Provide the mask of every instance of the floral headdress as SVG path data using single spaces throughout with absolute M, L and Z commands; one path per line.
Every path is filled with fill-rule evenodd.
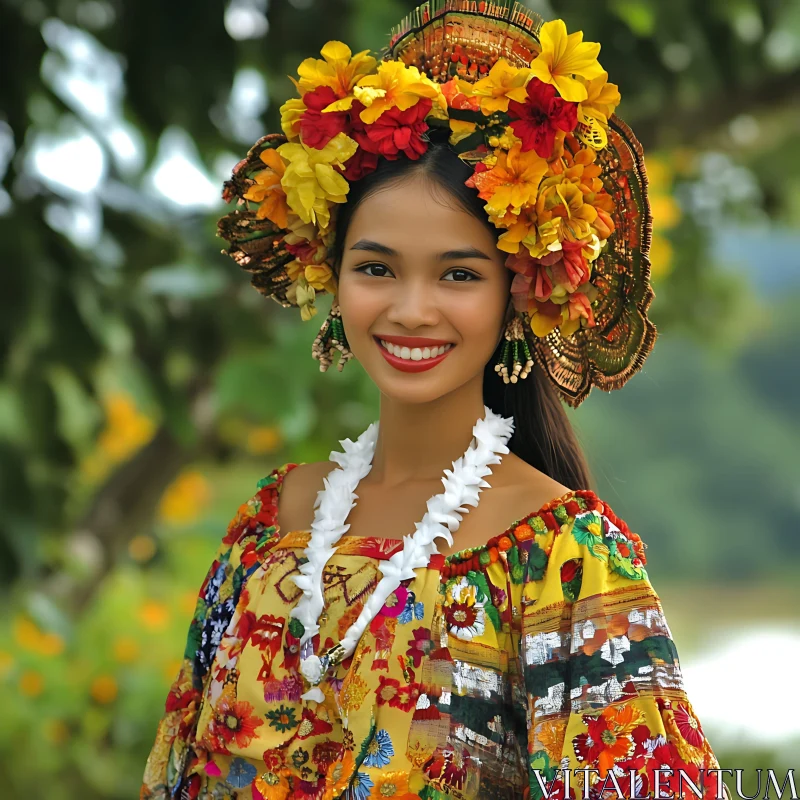
M 584 41 L 582 32 L 568 33 L 562 19 L 545 22 L 519 3 L 435 0 L 418 7 L 392 33 L 388 47 L 376 60 L 367 50 L 354 55 L 345 44 L 332 40 L 321 49 L 322 59 L 305 59 L 293 81 L 300 95 L 281 106 L 282 134 L 270 134 L 257 141 L 226 183 L 222 197 L 243 206 L 219 220 L 219 232 L 237 263 L 252 274 L 253 286 L 282 305 L 299 307 L 304 321 L 316 315 L 315 294 L 337 291 L 330 260 L 338 206 L 346 201 L 351 184 L 376 169 L 380 159 L 419 158 L 427 151 L 431 128 L 448 128 L 450 145 L 474 171 L 467 182 L 484 202 L 489 220 L 500 230 L 498 245 L 515 274 L 510 292 L 535 358 L 570 406 L 577 407 L 595 385 L 606 392 L 621 387 L 641 366 L 654 345 L 657 331 L 646 314 L 654 296 L 649 280 L 650 213 L 641 147 L 629 128 L 614 114 L 621 95 L 597 60 L 601 45 Z

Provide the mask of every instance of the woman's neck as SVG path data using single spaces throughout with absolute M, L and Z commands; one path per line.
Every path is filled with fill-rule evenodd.
M 483 398 L 482 375 L 478 375 L 474 380 L 454 391 L 433 401 L 425 403 L 403 402 L 381 395 L 379 433 L 372 468 L 364 483 L 388 488 L 415 482 L 428 482 L 441 479 L 444 468 L 452 468 L 452 462 L 463 455 L 472 440 L 472 430 L 477 420 L 485 416 Z

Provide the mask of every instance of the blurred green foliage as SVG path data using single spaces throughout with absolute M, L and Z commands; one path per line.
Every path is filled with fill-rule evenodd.
M 261 477 L 280 462 L 324 459 L 338 439 L 359 433 L 378 411 L 374 388 L 357 364 L 320 376 L 309 350 L 319 326 L 260 298 L 220 252 L 213 221 L 224 211 L 216 188 L 259 135 L 278 128 L 278 107 L 293 91 L 287 75 L 331 38 L 376 51 L 413 2 L 360 0 L 172 0 L 0 0 L 0 304 L 0 574 L 10 612 L 1 621 L 0 676 L 6 714 L 0 726 L 0 782 L 15 796 L 34 793 L 47 800 L 131 797 L 136 791 L 200 582 L 228 519 Z M 795 459 L 800 437 L 795 420 L 798 280 L 770 245 L 779 235 L 800 246 L 800 4 L 786 0 L 554 0 L 529 5 L 602 43 L 601 61 L 623 93 L 619 113 L 636 130 L 648 155 L 655 215 L 653 316 L 662 335 L 645 369 L 618 394 L 596 394 L 572 414 L 597 477 L 597 490 L 647 543 L 656 581 L 677 571 L 700 580 L 783 580 L 796 573 L 800 548 L 794 529 L 798 506 Z M 765 251 L 748 260 L 735 237 L 748 228 L 765 232 Z M 786 767 L 768 754 L 749 753 L 754 766 Z M 743 766 L 746 754 L 736 753 L 724 765 Z

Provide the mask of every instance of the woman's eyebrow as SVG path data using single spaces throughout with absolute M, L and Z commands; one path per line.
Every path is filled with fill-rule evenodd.
M 362 239 L 355 243 L 351 248 L 352 250 L 376 252 L 388 256 L 398 256 L 397 251 L 387 246 L 370 240 Z
M 467 259 L 475 259 L 492 260 L 489 256 L 482 251 L 474 247 L 449 250 L 436 255 L 437 261 L 447 261 Z M 355 243 L 350 250 L 375 252 L 388 256 L 396 256 L 399 254 L 392 248 L 371 240 L 362 239 Z
M 478 259 L 491 260 L 490 257 L 480 250 L 474 247 L 450 250 L 439 254 L 436 258 L 440 261 L 458 260 L 467 259 Z

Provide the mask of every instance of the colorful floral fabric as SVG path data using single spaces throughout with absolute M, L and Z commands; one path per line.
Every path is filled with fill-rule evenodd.
M 678 655 L 660 603 L 647 577 L 644 542 L 591 490 L 569 492 L 515 523 L 482 547 L 435 559 L 392 595 L 366 631 L 355 651 L 322 682 L 324 703 L 302 701 L 298 632 L 289 614 L 301 594 L 294 582 L 309 532 L 280 532 L 275 521 L 283 478 L 297 464 L 287 463 L 273 470 L 234 518 L 201 588 L 182 667 L 170 691 L 145 772 L 140 800 L 231 798 L 239 800 L 317 800 L 383 798 L 399 800 L 456 800 L 584 796 L 583 773 L 574 771 L 589 767 L 590 798 L 616 797 L 615 781 L 625 795 L 652 796 L 656 770 L 661 769 L 660 786 L 674 797 L 696 797 L 689 786 L 678 783 L 679 769 L 700 787 L 705 798 L 716 797 L 716 759 L 683 687 Z M 315 651 L 334 645 L 355 619 L 380 577 L 378 565 L 403 546 L 401 541 L 345 535 L 324 573 L 326 607 Z

